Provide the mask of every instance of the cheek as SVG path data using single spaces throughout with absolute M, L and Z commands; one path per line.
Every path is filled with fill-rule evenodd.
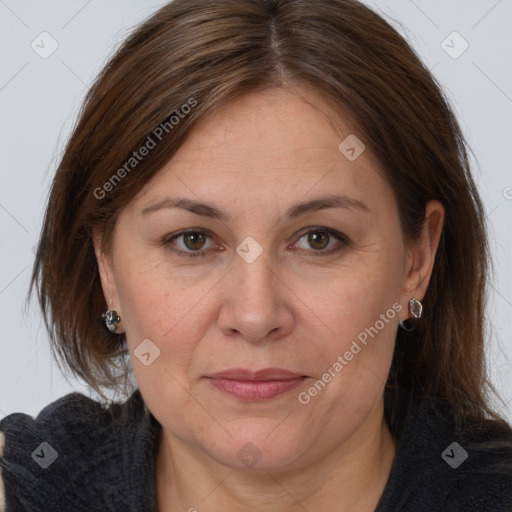
M 127 332 L 134 339 L 153 336 L 160 341 L 163 334 L 171 330 L 174 324 L 180 321 L 200 298 L 204 285 L 198 282 L 194 283 L 188 281 L 178 269 L 173 267 L 166 258 L 165 249 L 158 247 L 131 247 L 127 245 L 119 246 L 116 262 L 116 287 L 118 291 L 124 317 L 123 321 Z
M 305 282 L 302 290 L 295 288 L 296 293 L 306 297 L 308 306 L 322 319 L 328 332 L 341 342 L 338 348 L 342 348 L 353 339 L 376 323 L 390 309 L 389 313 L 385 319 L 396 325 L 398 321 L 393 305 L 397 308 L 401 287 L 401 269 L 397 258 L 381 257 L 382 247 L 374 247 L 358 258 L 352 260 L 350 265 L 342 266 L 320 285 L 314 286 Z M 379 321 L 379 330 L 386 330 Z
M 367 252 L 356 265 L 341 269 L 329 281 L 322 294 L 319 289 L 308 295 L 308 302 L 322 321 L 322 331 L 324 335 L 315 338 L 315 355 L 310 359 L 315 362 L 316 378 L 327 384 L 317 386 L 325 399 L 317 402 L 330 403 L 333 408 L 341 406 L 356 412 L 366 411 L 374 403 L 386 382 L 391 362 L 401 306 L 399 302 L 401 283 L 401 270 L 399 257 L 391 251 L 384 253 L 392 256 L 382 257 L 382 245 L 378 250 Z M 313 396 L 317 391 L 311 389 Z
M 316 378 L 320 378 L 327 372 L 341 376 L 333 380 L 333 389 L 345 390 L 350 389 L 357 391 L 357 395 L 364 395 L 370 380 L 386 381 L 393 350 L 399 316 L 400 304 L 396 301 L 397 294 L 371 286 L 371 282 L 367 280 L 364 285 L 360 282 L 346 280 L 333 290 L 330 297 L 325 297 L 323 303 L 317 298 L 314 304 L 322 304 L 322 308 L 317 310 L 324 326 L 321 330 L 325 335 L 314 336 L 316 356 L 311 360 L 315 362 Z
M 185 374 L 190 365 L 199 341 L 203 338 L 208 316 L 211 306 L 208 301 L 216 280 L 212 276 L 192 282 L 189 278 L 169 273 L 169 266 L 161 261 L 155 263 L 148 254 L 144 255 L 126 252 L 117 260 L 119 280 L 116 284 L 122 309 L 121 314 L 136 378 L 141 388 L 152 385 L 155 391 L 174 376 L 185 386 L 187 380 Z M 141 343 L 146 343 L 149 347 L 150 357 L 139 359 Z M 154 361 L 149 365 L 144 364 L 148 359 L 152 361 L 154 356 Z

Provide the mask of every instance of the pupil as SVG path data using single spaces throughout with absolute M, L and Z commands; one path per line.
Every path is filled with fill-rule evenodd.
M 202 246 L 201 239 L 202 235 L 199 233 L 194 232 L 192 233 L 188 233 L 185 238 L 185 240 L 192 240 L 191 244 L 185 244 L 191 249 L 200 249 Z
M 320 240 L 320 247 L 317 247 L 316 245 L 322 237 L 324 243 L 326 239 L 327 241 L 327 234 L 324 232 L 319 231 L 319 232 L 312 233 L 309 237 L 309 241 L 313 248 L 321 248 L 325 247 L 325 244 L 322 244 Z

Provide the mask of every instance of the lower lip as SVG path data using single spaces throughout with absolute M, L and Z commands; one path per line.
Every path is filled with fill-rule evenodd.
M 292 379 L 282 380 L 256 381 L 248 381 L 220 378 L 209 378 L 212 385 L 224 392 L 232 395 L 238 398 L 249 401 L 259 401 L 271 399 L 295 388 L 306 378 L 304 376 Z

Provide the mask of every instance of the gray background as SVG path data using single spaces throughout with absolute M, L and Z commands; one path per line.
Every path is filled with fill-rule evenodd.
M 35 302 L 26 312 L 22 310 L 49 185 L 67 137 L 89 84 L 130 29 L 165 2 L 133 0 L 47 0 L 0 0 L 0 241 L 0 417 L 15 411 L 37 414 L 44 405 L 73 390 L 89 392 L 74 380 L 68 382 L 51 358 L 46 332 Z M 441 1 L 401 0 L 367 0 L 368 4 L 384 15 L 393 18 L 393 23 L 419 53 L 446 92 L 456 112 L 473 151 L 474 172 L 487 212 L 495 271 L 492 277 L 488 307 L 489 364 L 492 380 L 508 405 L 498 409 L 512 421 L 512 328 L 509 320 L 512 316 L 512 273 L 510 264 L 512 252 L 512 180 L 511 165 L 512 127 L 512 29 L 512 0 L 445 0 Z M 52 49 L 52 45 L 58 44 L 56 51 L 45 59 L 39 55 Z

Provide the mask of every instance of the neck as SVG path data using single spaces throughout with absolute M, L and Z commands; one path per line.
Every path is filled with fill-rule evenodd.
M 384 490 L 396 451 L 395 443 L 383 416 L 383 404 L 380 404 L 364 424 L 351 438 L 322 458 L 300 468 L 289 471 L 245 471 L 231 468 L 219 463 L 196 448 L 183 443 L 162 428 L 157 463 L 157 496 L 160 512 L 207 510 L 211 512 L 238 511 L 287 512 L 309 510 L 349 510 L 353 512 L 366 512 L 374 510 Z

